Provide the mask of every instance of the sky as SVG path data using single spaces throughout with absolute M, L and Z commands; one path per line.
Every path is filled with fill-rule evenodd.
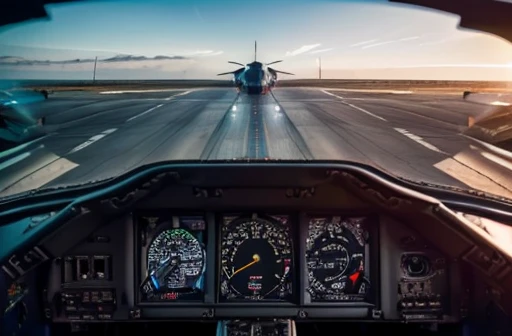
M 92 79 L 94 57 L 98 57 L 96 79 L 218 79 L 217 73 L 235 70 L 238 66 L 227 64 L 229 60 L 247 63 L 254 59 L 254 40 L 258 40 L 258 60 L 264 62 L 284 60 L 273 67 L 293 73 L 297 76 L 284 76 L 280 78 L 316 78 L 318 73 L 318 58 L 321 58 L 323 78 L 372 79 L 512 80 L 512 44 L 492 35 L 456 28 L 459 21 L 457 16 L 400 4 L 392 4 L 382 0 L 260 0 L 256 1 L 212 0 L 113 0 L 49 5 L 45 6 L 52 19 L 34 20 L 0 28 L 0 79 Z

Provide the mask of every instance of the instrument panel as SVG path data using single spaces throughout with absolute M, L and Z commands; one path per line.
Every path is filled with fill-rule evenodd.
M 447 313 L 449 290 L 446 274 L 450 271 L 448 265 L 441 265 L 442 255 L 434 251 L 426 251 L 417 240 L 418 245 L 402 245 L 401 238 L 411 235 L 401 223 L 384 224 L 379 216 L 330 212 L 311 213 L 250 211 L 232 212 L 196 212 L 161 210 L 146 210 L 130 214 L 130 220 L 104 227 L 93 240 L 93 245 L 80 247 L 76 252 L 64 257 L 60 288 L 55 287 L 54 292 L 62 297 L 57 321 L 118 319 L 123 303 L 129 312 L 128 319 L 191 318 L 247 321 L 252 318 L 313 319 L 339 318 L 358 319 L 381 319 L 383 308 L 388 318 L 412 321 L 429 319 L 442 320 Z M 109 251 L 109 245 L 123 237 L 123 232 L 125 238 L 133 241 L 123 249 L 117 242 Z M 121 269 L 119 258 L 126 259 L 127 266 Z M 394 227 L 386 236 L 382 229 Z M 100 265 L 96 260 L 103 260 L 105 265 Z M 382 293 L 383 286 L 389 289 Z
M 370 269 L 371 233 L 378 222 L 366 216 L 316 215 L 306 215 L 303 228 L 296 215 L 251 212 L 219 214 L 216 219 L 214 230 L 208 230 L 205 216 L 163 214 L 153 215 L 136 215 L 137 231 L 139 235 L 140 282 L 139 289 L 139 303 L 204 302 L 207 263 L 213 262 L 217 273 L 215 281 L 217 290 L 215 303 L 241 303 L 268 302 L 297 304 L 300 300 L 311 303 L 372 303 Z M 209 231 L 216 235 L 217 246 L 214 256 L 207 256 L 207 235 Z M 301 270 L 306 270 L 305 289 L 299 290 Z M 303 253 L 297 248 L 303 245 Z

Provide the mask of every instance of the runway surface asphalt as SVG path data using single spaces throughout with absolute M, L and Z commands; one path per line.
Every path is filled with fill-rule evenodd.
M 237 95 L 234 89 L 219 88 L 107 94 L 87 92 L 57 92 L 46 101 L 31 105 L 33 115 L 47 117 L 46 136 L 7 153 L 0 154 L 0 197 L 36 188 L 80 183 L 108 178 L 125 172 L 137 166 L 162 160 L 257 158 L 302 159 L 334 159 L 355 161 L 373 165 L 395 175 L 414 180 L 481 190 L 511 198 L 510 169 L 491 152 L 460 133 L 467 127 L 468 116 L 483 113 L 485 106 L 462 101 L 462 95 L 446 94 L 406 94 L 374 92 L 352 92 L 311 88 L 276 88 L 272 95 L 260 96 Z

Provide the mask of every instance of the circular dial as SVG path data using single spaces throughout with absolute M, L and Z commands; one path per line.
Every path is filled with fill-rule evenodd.
M 197 288 L 205 269 L 206 261 L 205 251 L 202 245 L 197 238 L 187 231 L 183 229 L 171 229 L 162 231 L 151 243 L 148 249 L 147 256 L 147 264 L 149 283 L 152 287 L 153 292 L 157 291 L 161 292 L 176 291 L 182 289 L 193 289 Z
M 368 284 L 364 277 L 365 234 L 359 222 L 350 220 L 333 220 L 323 218 L 310 220 L 309 231 L 306 247 L 306 256 L 309 285 L 308 291 L 314 300 L 338 301 L 357 300 L 356 296 L 365 296 Z
M 292 265 L 292 246 L 287 226 L 277 220 L 260 218 L 240 218 L 234 220 L 225 227 L 222 234 L 221 249 L 221 294 L 223 300 L 244 299 L 258 300 L 269 299 L 285 300 L 291 293 L 291 283 L 290 276 Z
M 431 263 L 429 259 L 426 255 L 419 253 L 413 253 L 411 254 L 406 254 L 402 255 L 401 265 L 403 270 L 404 278 L 416 279 L 428 277 L 431 273 Z
M 318 281 L 324 284 L 329 284 L 338 281 L 346 272 L 350 262 L 350 256 L 348 250 L 341 241 L 327 235 L 317 238 L 317 244 L 313 246 L 311 250 L 308 250 L 308 264 L 313 271 L 313 277 Z

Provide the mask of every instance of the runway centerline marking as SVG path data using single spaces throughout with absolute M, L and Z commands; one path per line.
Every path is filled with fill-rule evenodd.
M 352 104 L 345 101 L 344 102 L 344 98 L 335 94 L 329 92 L 325 90 L 320 90 L 324 93 L 332 96 L 338 98 L 336 99 L 340 99 L 342 103 L 364 113 L 373 117 L 380 120 L 387 122 L 387 120 L 386 119 L 374 114 L 371 112 Z
M 154 110 L 163 106 L 163 104 L 159 104 L 159 105 L 153 107 L 141 113 L 130 118 L 125 121 L 128 122 L 129 122 L 142 116 L 153 111 Z
M 429 143 L 424 140 L 419 136 L 415 135 L 404 129 L 400 128 L 395 128 L 393 129 L 404 135 L 414 141 L 431 150 L 440 153 L 448 155 L 449 154 L 441 150 L 435 146 Z
M 88 140 L 81 144 L 77 146 L 67 153 L 68 154 L 76 153 L 77 152 L 89 146 L 95 142 L 116 131 L 118 129 L 114 128 L 113 129 L 109 129 L 104 131 L 103 132 L 88 139 Z

